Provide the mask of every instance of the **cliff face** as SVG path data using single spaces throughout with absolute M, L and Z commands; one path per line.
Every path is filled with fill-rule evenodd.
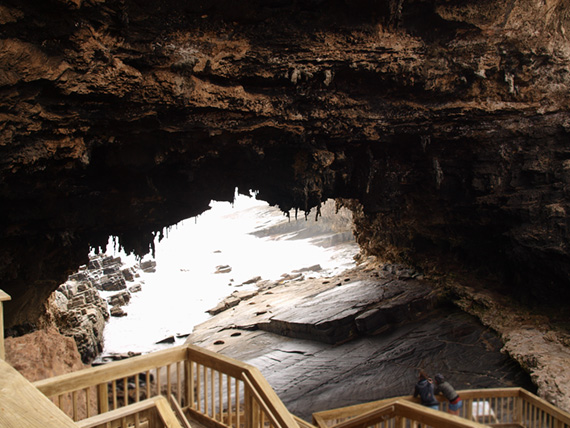
M 43 301 L 74 269 L 87 261 L 88 248 L 106 244 L 109 235 L 116 235 L 127 251 L 146 254 L 155 235 L 180 220 L 204 212 L 210 200 L 232 200 L 235 188 L 260 191 L 258 197 L 282 208 L 307 210 L 328 198 L 343 198 L 355 210 L 358 241 L 365 251 L 393 260 L 402 260 L 427 268 L 490 272 L 514 290 L 546 299 L 570 296 L 567 216 L 570 174 L 568 72 L 570 47 L 564 31 L 570 24 L 570 10 L 564 0 L 475 1 L 447 0 L 331 0 L 211 1 L 57 0 L 1 0 L 0 11 L 0 273 L 3 289 L 14 297 L 5 312 L 7 326 L 34 320 Z

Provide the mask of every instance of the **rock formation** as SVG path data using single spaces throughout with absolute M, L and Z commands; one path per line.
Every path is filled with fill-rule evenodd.
M 187 341 L 242 360 L 259 368 L 291 412 L 309 421 L 313 412 L 411 393 L 416 379 L 416 369 L 421 367 L 433 373 L 443 372 L 451 378 L 455 386 L 462 389 L 508 386 L 520 386 L 536 391 L 527 373 L 501 350 L 502 342 L 497 334 L 484 326 L 475 318 L 446 303 L 444 295 L 416 275 L 411 276 L 399 267 L 387 265 L 380 269 L 369 263 L 346 272 L 340 277 L 263 284 L 248 295 L 233 296 L 224 310 L 216 309 L 217 315 L 197 327 Z M 567 405 L 570 391 L 562 382 L 557 383 L 563 388 L 548 398 L 560 405 Z M 533 378 L 549 379 L 545 372 L 533 374 Z M 534 352 L 541 353 L 540 343 L 534 340 Z M 528 348 L 520 353 L 529 357 Z
M 282 208 L 306 211 L 329 198 L 342 198 L 354 212 L 357 239 L 364 251 L 388 260 L 405 262 L 432 272 L 449 272 L 475 285 L 480 278 L 500 284 L 503 292 L 532 303 L 551 302 L 556 308 L 570 297 L 570 250 L 568 246 L 569 121 L 569 10 L 566 0 L 522 0 L 515 2 L 424 0 L 294 1 L 160 0 L 152 2 L 129 0 L 4 0 L 0 6 L 0 267 L 3 289 L 13 297 L 5 309 L 6 327 L 35 321 L 46 298 L 80 265 L 86 263 L 90 248 L 104 247 L 112 234 L 127 251 L 144 255 L 169 226 L 206 210 L 210 200 L 232 200 L 236 186 L 241 192 L 258 191 L 258 197 Z
M 52 295 L 48 301 L 48 314 L 61 334 L 73 338 L 85 364 L 91 361 L 103 350 L 103 334 L 105 323 L 109 316 L 106 302 L 99 294 L 96 288 L 87 281 L 78 282 L 72 278 L 60 286 Z
M 90 255 L 88 266 L 84 265 L 75 273 L 69 276 L 68 281 L 61 285 L 48 299 L 45 311 L 39 322 L 40 327 L 44 328 L 48 327 L 57 329 L 62 335 L 73 338 L 83 361 L 87 363 L 92 362 L 101 352 L 103 348 L 103 334 L 106 322 L 110 316 L 125 316 L 126 312 L 121 308 L 129 303 L 132 292 L 140 291 L 140 284 L 135 284 L 127 289 L 127 282 L 132 282 L 140 276 L 137 269 L 153 270 L 156 264 L 153 260 L 133 267 L 125 267 L 120 258 L 104 255 Z M 112 293 L 105 298 L 100 292 L 107 292 Z
M 6 361 L 15 368 L 27 379 L 31 382 L 66 374 L 87 368 L 82 362 L 82 358 L 73 339 L 61 334 L 53 326 L 18 337 L 12 337 L 6 338 Z M 63 399 L 64 411 L 70 415 L 75 410 L 84 419 L 88 415 L 85 392 L 81 391 L 78 395 L 75 403 L 70 399 Z M 90 410 L 98 405 L 92 391 L 90 397 Z
M 85 368 L 73 339 L 62 335 L 55 328 L 48 328 L 18 337 L 10 337 L 5 339 L 6 351 L 6 361 L 32 382 L 71 372 Z

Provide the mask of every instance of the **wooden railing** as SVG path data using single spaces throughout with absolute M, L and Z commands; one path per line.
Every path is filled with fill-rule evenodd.
M 314 428 L 314 426 L 290 414 L 256 367 L 189 344 L 36 382 L 32 385 L 4 361 L 2 302 L 10 300 L 9 296 L 0 289 L 0 360 L 1 398 L 0 426 L 10 428 L 28 427 L 47 428 L 77 427 L 88 428 L 148 427 L 191 428 L 186 415 L 209 427 L 220 428 Z M 459 391 L 464 403 L 458 417 L 446 413 L 448 403 L 440 397 L 440 410 L 433 410 L 420 405 L 410 396 L 392 398 L 313 414 L 313 423 L 320 428 L 395 428 L 436 427 L 441 428 L 464 427 L 501 426 L 536 428 L 570 428 L 570 414 L 561 410 L 521 388 L 498 388 Z
M 288 411 L 257 369 L 244 363 L 191 345 L 186 345 L 37 382 L 34 385 L 75 421 L 83 421 L 80 426 L 96 426 L 89 421 L 108 420 L 114 414 L 128 412 L 133 425 L 138 428 L 146 416 L 130 410 L 140 407 L 139 403 L 154 397 L 170 397 L 172 407 L 179 410 L 179 419 L 187 415 L 206 426 L 221 428 L 299 428 L 311 428 L 309 424 L 293 417 Z M 447 413 L 447 402 L 440 398 L 440 411 L 431 410 L 417 404 L 417 400 L 410 396 L 394 398 L 313 414 L 313 422 L 321 428 L 412 427 L 421 422 L 422 426 L 449 427 L 503 425 L 527 427 L 570 428 L 570 415 L 521 388 L 499 388 L 459 391 L 464 403 L 458 418 Z M 107 427 L 121 426 L 112 424 Z
M 520 421 L 521 425 L 530 428 L 550 427 L 555 428 L 570 428 L 570 414 L 561 410 L 553 405 L 521 388 L 519 390 L 519 407 L 517 407 L 517 415 L 515 420 Z
M 244 363 L 191 345 L 186 345 L 161 351 L 36 382 L 34 385 L 75 421 L 87 419 L 158 396 L 172 397 L 172 404 L 199 422 L 208 426 L 232 428 L 248 428 L 267 427 L 284 428 L 289 427 L 298 428 L 298 424 L 257 369 Z M 141 417 L 134 415 L 133 422 L 135 427 L 141 426 Z
M 2 290 L 0 290 L 0 359 L 5 359 L 4 331 L 3 310 L 3 302 L 11 300 L 11 296 L 6 293 Z
M 73 373 L 37 382 L 33 385 L 83 428 L 100 427 L 111 428 L 127 426 L 141 427 L 145 426 L 188 427 L 187 415 L 205 426 L 217 428 L 311 428 L 310 424 L 291 415 L 258 370 L 248 364 L 190 345 L 186 345 Z M 533 428 L 570 428 L 570 415 L 521 388 L 499 388 L 459 391 L 464 403 L 459 416 L 447 414 L 447 402 L 441 398 L 439 412 L 420 405 L 410 396 L 394 398 L 313 414 L 313 422 L 320 428 L 363 428 L 373 426 L 378 428 L 429 427 L 449 427 L 514 426 Z M 167 407 L 165 397 L 171 401 Z
M 166 400 L 163 396 L 159 396 L 148 399 L 105 413 L 77 422 L 76 425 L 81 428 L 98 428 L 125 427 L 134 426 L 137 420 L 147 420 L 150 427 L 182 428 L 176 416 Z
M 459 392 L 464 404 L 458 415 L 465 420 L 490 426 L 517 426 L 531 428 L 570 428 L 570 414 L 559 409 L 542 399 L 521 388 L 496 388 L 492 389 L 464 390 Z M 313 413 L 313 423 L 320 428 L 342 427 L 346 428 L 345 424 L 352 419 L 368 415 L 379 409 L 385 409 L 394 403 L 419 402 L 411 396 L 405 396 L 320 412 Z M 447 403 L 442 397 L 438 397 L 440 401 L 440 413 L 444 415 L 447 410 Z M 374 425 L 378 427 L 392 427 L 389 417 L 386 421 L 378 421 Z M 434 426 L 444 426 L 440 423 Z
M 335 426 L 335 428 L 365 428 L 369 427 L 390 428 L 418 427 L 420 423 L 423 428 L 484 428 L 486 425 L 464 419 L 458 416 L 451 415 L 405 400 L 396 400 L 381 407 L 347 420 Z

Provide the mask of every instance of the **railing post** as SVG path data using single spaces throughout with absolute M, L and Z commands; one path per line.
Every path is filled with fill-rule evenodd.
M 473 420 L 473 412 L 472 414 L 473 406 L 473 400 L 471 399 L 466 399 L 468 400 L 464 400 L 464 406 L 466 407 L 465 412 L 465 418 L 469 420 Z
M 193 409 L 195 408 L 194 385 L 194 364 L 190 359 L 188 353 L 186 359 L 184 363 L 185 379 L 185 401 L 184 406 Z
M 4 360 L 5 358 L 4 332 L 3 306 L 3 302 L 11 300 L 11 297 L 6 293 L 2 290 L 0 290 L 0 359 Z
M 396 416 L 395 421 L 395 427 L 398 428 L 405 428 L 406 426 L 406 418 L 402 416 Z
M 109 403 L 108 388 L 108 384 L 106 383 L 102 383 L 104 384 L 99 384 L 97 388 L 98 394 L 98 411 L 100 415 L 109 411 Z
M 514 397 L 514 409 L 513 422 L 518 424 L 522 424 L 523 420 L 523 400 L 519 393 L 518 395 Z
M 244 427 L 247 428 L 253 428 L 252 421 L 251 395 L 247 387 L 245 387 L 244 390 Z
M 253 395 L 246 386 L 244 393 L 244 403 L 245 409 L 244 408 L 245 417 L 245 428 L 260 428 L 260 417 L 259 419 L 260 410 L 259 406 L 256 402 Z

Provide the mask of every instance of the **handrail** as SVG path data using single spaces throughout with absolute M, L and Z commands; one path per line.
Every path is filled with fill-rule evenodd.
M 372 410 L 335 426 L 337 428 L 366 428 L 381 422 L 386 422 L 392 419 L 398 418 L 402 426 L 405 426 L 406 420 L 440 428 L 483 428 L 487 426 L 457 416 L 451 415 L 411 402 L 404 400 L 397 400 L 380 408 Z
M 133 376 L 141 372 L 153 369 L 156 367 L 161 366 L 186 359 L 186 349 L 183 347 L 174 347 L 172 348 L 111 363 L 99 366 L 92 367 L 62 375 L 34 382 L 34 386 L 47 396 L 56 396 L 83 389 L 102 383 Z
M 532 394 L 524 389 L 520 388 L 520 395 L 523 400 L 536 407 L 543 410 L 548 412 L 548 414 L 557 419 L 560 423 L 564 423 L 568 427 L 570 427 L 570 413 L 565 412 L 543 399 Z
M 278 397 L 274 390 L 269 385 L 257 368 L 253 367 L 249 372 L 243 372 L 244 381 L 250 386 L 251 390 L 256 396 L 260 404 L 264 406 L 267 413 L 271 418 L 274 425 L 279 428 L 292 427 L 296 427 L 297 423 Z
M 178 402 L 172 394 L 170 394 L 170 403 L 176 415 L 181 422 L 184 427 L 185 428 L 192 428 L 190 423 L 185 415 L 183 410 L 180 406 Z
M 555 428 L 570 428 L 570 414 L 550 404 L 544 400 L 521 388 L 490 388 L 484 389 L 462 390 L 458 392 L 462 399 L 464 404 L 460 412 L 460 416 L 471 421 L 478 422 L 489 425 L 500 424 L 517 424 L 521 426 L 539 427 L 543 421 L 549 420 Z M 313 423 L 320 428 L 340 427 L 346 421 L 396 402 L 420 402 L 411 396 L 403 396 L 319 412 L 313 414 Z M 440 410 L 447 410 L 447 401 L 441 396 L 436 396 L 440 402 Z
M 297 424 L 298 424 L 299 428 L 317 428 L 316 426 L 306 421 L 295 415 L 292 415 Z
M 267 421 L 276 428 L 299 428 L 297 423 L 257 368 L 234 359 L 188 344 L 157 352 L 107 364 L 36 382 L 35 386 L 68 413 L 76 421 L 91 417 L 93 413 L 102 414 L 126 407 L 143 399 L 162 394 L 173 398 L 173 406 L 190 415 L 202 424 L 230 428 L 239 428 L 245 423 L 245 428 L 260 428 Z M 85 411 L 80 409 L 83 404 Z
M 322 428 L 326 428 L 330 426 L 335 426 L 342 421 L 373 410 L 394 402 L 400 399 L 406 399 L 411 400 L 413 396 L 404 396 L 400 397 L 397 397 L 385 399 L 333 409 L 312 413 L 313 425 Z
M 129 417 L 133 417 L 145 411 L 154 410 L 162 421 L 165 427 L 170 428 L 182 428 L 164 396 L 157 396 L 152 398 L 135 403 L 122 408 L 94 416 L 75 423 L 80 428 L 95 428 L 107 423 L 118 421 L 125 421 L 122 425 L 127 426 Z
M 188 350 L 189 359 L 194 361 L 198 364 L 202 364 L 233 377 L 238 380 L 242 381 L 247 388 L 245 390 L 256 399 L 257 405 L 261 406 L 265 416 L 269 418 L 271 423 L 278 428 L 292 427 L 297 428 L 298 426 L 292 416 L 283 404 L 277 395 L 256 367 L 232 358 L 189 344 L 184 346 L 186 346 Z M 257 420 L 254 407 L 250 405 L 246 405 L 248 411 L 244 412 L 244 417 L 253 420 Z M 232 400 L 228 397 L 227 401 Z
M 6 293 L 0 289 L 0 359 L 4 360 L 5 358 L 4 330 L 3 302 L 11 300 L 11 296 Z
M 91 417 L 93 412 L 103 414 L 153 396 L 162 395 L 172 397 L 173 405 L 203 424 L 220 428 L 263 428 L 267 423 L 274 428 L 298 428 L 302 425 L 310 428 L 310 424 L 301 422 L 291 415 L 257 368 L 229 357 L 188 344 L 157 352 L 36 382 L 35 386 L 45 394 L 55 400 L 60 408 L 65 409 L 65 400 L 71 400 L 65 411 L 76 421 Z M 469 420 L 469 424 L 517 424 L 523 426 L 540 426 L 542 421 L 548 420 L 557 428 L 570 428 L 570 415 L 528 392 L 518 388 L 495 388 L 489 389 L 458 391 L 465 403 L 459 415 Z M 409 396 L 392 398 L 313 414 L 313 422 L 320 428 L 350 426 L 362 417 L 385 418 L 398 417 L 416 421 L 440 418 L 453 422 L 455 416 L 425 408 L 416 404 L 419 400 Z M 83 393 L 86 397 L 86 415 L 79 412 L 79 397 Z M 447 410 L 447 401 L 440 397 L 440 410 Z M 436 426 L 463 426 L 459 425 L 445 425 L 439 420 Z M 93 399 L 97 404 L 89 405 Z

